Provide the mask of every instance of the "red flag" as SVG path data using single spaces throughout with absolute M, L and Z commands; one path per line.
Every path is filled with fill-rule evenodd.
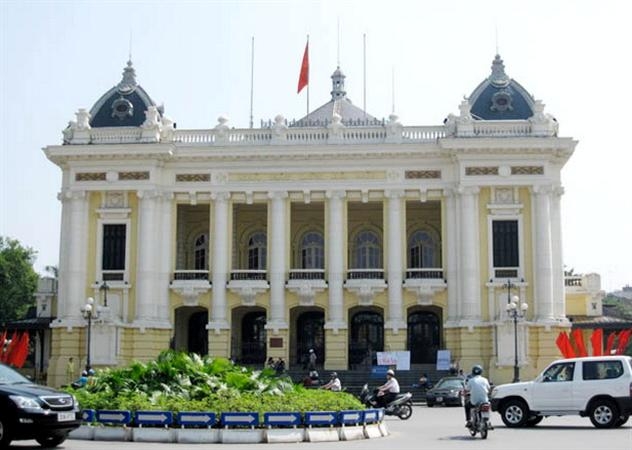
M 631 335 L 632 335 L 632 329 L 622 331 L 619 336 L 619 340 L 616 352 L 616 354 L 622 355 L 625 351 L 629 340 Z
M 615 332 L 611 332 L 608 337 L 605 350 L 604 351 L 604 355 L 610 355 L 613 349 L 614 341 L 617 333 Z
M 592 334 L 590 338 L 591 343 L 592 347 L 592 356 L 602 356 L 603 338 L 603 329 L 595 329 Z
M 309 62 L 308 49 L 309 41 L 307 41 L 302 61 L 299 78 L 298 83 L 298 88 L 297 93 L 300 93 L 303 88 L 308 85 L 309 79 Z
M 20 336 L 17 344 L 14 351 L 12 353 L 11 360 L 7 362 L 13 365 L 13 366 L 18 368 L 22 368 L 28 356 L 29 348 L 29 332 L 23 332 Z
M 575 357 L 575 354 L 567 334 L 564 332 L 560 332 L 557 339 L 556 338 L 556 343 L 562 355 L 566 358 L 570 358 Z
M 578 356 L 583 357 L 587 356 L 587 353 L 586 348 L 584 343 L 583 334 L 581 329 L 576 328 L 572 332 L 572 337 L 576 347 Z

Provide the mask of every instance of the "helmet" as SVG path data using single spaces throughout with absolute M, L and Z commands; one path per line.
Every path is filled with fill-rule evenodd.
M 392 376 L 396 375 L 395 374 L 393 370 L 392 369 L 388 369 L 390 370 L 387 370 L 386 374 Z
M 309 353 L 314 353 L 314 350 L 313 349 L 309 349 Z
M 474 365 L 472 369 L 472 374 L 475 375 L 481 375 L 483 372 L 483 368 L 479 365 Z
M 333 372 L 330 374 L 331 378 L 336 378 L 338 377 L 337 372 Z

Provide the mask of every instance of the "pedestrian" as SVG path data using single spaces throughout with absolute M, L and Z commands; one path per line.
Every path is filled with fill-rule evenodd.
M 70 356 L 66 365 L 66 376 L 67 384 L 71 384 L 75 380 L 76 376 L 76 368 L 74 363 L 74 359 L 71 355 L 71 358 Z
M 316 370 L 316 366 L 317 356 L 314 350 L 315 349 L 309 349 L 308 360 L 308 369 L 310 372 Z

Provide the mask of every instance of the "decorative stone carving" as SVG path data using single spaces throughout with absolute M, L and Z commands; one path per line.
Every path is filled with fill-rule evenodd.
M 415 294 L 417 300 L 417 304 L 422 305 L 432 305 L 435 294 L 444 291 L 447 287 L 445 281 L 441 279 L 407 279 L 404 283 L 404 289 Z
M 162 126 L 160 136 L 162 142 L 173 142 L 174 138 L 175 130 L 175 124 L 173 120 L 163 115 L 162 118 Z
M 125 201 L 125 196 L 123 192 L 106 192 L 105 197 L 104 208 L 120 208 L 126 206 Z
M 295 293 L 298 297 L 300 306 L 313 306 L 315 303 L 315 296 L 326 289 L 327 285 L 324 280 L 289 280 L 287 283 L 287 289 L 291 292 Z
M 329 135 L 328 142 L 331 143 L 339 143 L 343 141 L 343 132 L 346 126 L 342 123 L 342 119 L 339 114 L 334 112 L 332 116 L 332 122 L 328 126 L 329 131 Z
M 91 129 L 89 122 L 91 117 L 89 112 L 85 108 L 80 108 L 76 114 L 76 123 L 74 123 L 74 130 L 87 130 Z
M 393 143 L 400 143 L 402 140 L 402 136 L 403 126 L 399 120 L 399 117 L 395 114 L 389 115 L 389 120 L 386 125 L 386 142 Z
M 278 114 L 274 119 L 275 123 L 272 127 L 272 138 L 271 142 L 272 144 L 284 142 L 286 141 L 287 137 L 288 126 L 287 125 L 284 116 Z
M 210 289 L 210 283 L 206 280 L 174 280 L 170 287 L 172 291 L 182 297 L 184 306 L 199 306 L 200 302 L 201 296 L 207 293 Z
M 141 128 L 146 129 L 156 129 L 160 128 L 160 115 L 156 106 L 151 105 L 145 112 L 145 116 L 146 116 L 145 120 L 141 126 Z
M 349 291 L 355 294 L 358 298 L 358 304 L 362 306 L 368 306 L 373 305 L 374 299 L 376 295 L 386 290 L 387 286 L 383 279 L 376 280 L 370 279 L 350 279 L 345 282 L 344 287 Z
M 215 142 L 220 143 L 228 142 L 228 135 L 229 127 L 227 124 L 229 119 L 223 115 L 220 115 L 217 120 L 218 120 L 218 124 L 214 127 L 215 135 Z

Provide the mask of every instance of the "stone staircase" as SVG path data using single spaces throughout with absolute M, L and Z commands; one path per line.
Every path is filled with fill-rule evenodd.
M 427 374 L 432 384 L 436 383 L 441 378 L 449 375 L 449 371 L 438 371 L 435 364 L 416 364 L 411 366 L 411 370 L 395 370 L 395 375 L 400 385 L 401 392 L 411 392 L 413 395 L 413 403 L 425 402 L 425 390 L 417 386 L 419 379 L 423 373 Z M 345 391 L 355 395 L 359 394 L 364 384 L 368 382 L 370 390 L 385 382 L 385 377 L 380 375 L 376 376 L 371 373 L 371 368 L 366 369 L 344 370 L 336 370 Z M 292 379 L 296 383 L 301 383 L 308 373 L 306 370 L 298 369 L 293 369 L 286 372 Z M 326 383 L 330 377 L 331 370 L 323 370 L 321 367 L 318 371 L 321 385 Z

